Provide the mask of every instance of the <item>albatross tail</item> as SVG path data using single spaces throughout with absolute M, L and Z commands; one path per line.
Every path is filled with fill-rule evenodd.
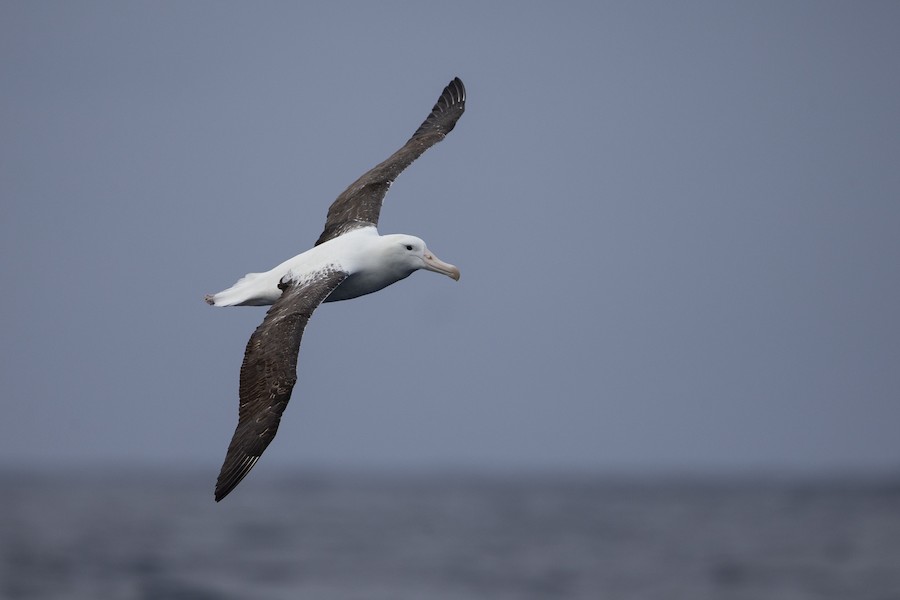
M 218 293 L 205 295 L 205 300 L 208 304 L 219 307 L 234 306 L 252 306 L 271 305 L 280 294 L 276 281 L 274 286 L 269 284 L 266 276 L 270 273 L 248 273 L 229 288 Z

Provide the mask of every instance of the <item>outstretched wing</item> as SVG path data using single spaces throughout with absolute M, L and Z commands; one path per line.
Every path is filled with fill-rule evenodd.
M 240 399 L 239 420 L 216 483 L 215 498 L 218 502 L 232 491 L 251 469 L 274 438 L 296 380 L 296 366 L 303 331 L 312 313 L 348 275 L 336 267 L 326 267 L 296 281 L 285 277 L 279 285 L 283 293 L 267 313 L 262 323 L 250 337 L 240 373 L 239 395 Z
M 405 145 L 384 161 L 363 175 L 346 189 L 330 206 L 324 230 L 317 241 L 316 245 L 358 228 L 377 225 L 383 200 L 390 186 L 400 173 L 429 148 L 444 138 L 453 128 L 464 111 L 466 94 L 464 85 L 459 78 L 454 78 L 445 88 L 429 115 Z

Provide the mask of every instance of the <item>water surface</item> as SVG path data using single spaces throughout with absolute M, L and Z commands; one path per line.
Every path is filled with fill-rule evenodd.
M 12 600 L 36 598 L 95 599 L 332 599 L 401 600 L 523 599 L 720 600 L 900 600 L 900 479 L 792 481 L 782 478 L 739 481 L 641 480 L 601 477 L 499 477 L 491 474 L 376 476 L 256 472 L 222 503 L 213 503 L 209 473 L 183 471 L 174 475 L 148 469 L 140 471 L 52 473 L 0 472 L 0 597 Z

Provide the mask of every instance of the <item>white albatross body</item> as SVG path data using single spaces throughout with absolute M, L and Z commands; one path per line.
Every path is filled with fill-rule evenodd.
M 207 302 L 215 306 L 261 306 L 274 304 L 283 293 L 279 285 L 284 278 L 302 280 L 305 274 L 317 272 L 328 267 L 345 272 L 349 276 L 323 301 L 327 302 L 350 299 L 378 291 L 407 277 L 418 269 L 432 270 L 459 281 L 460 273 L 456 267 L 442 261 L 432 254 L 420 238 L 403 234 L 379 235 L 375 227 L 363 227 L 331 239 L 296 256 L 263 273 L 248 273 L 231 287 L 207 298 Z
M 458 280 L 461 274 L 457 268 L 436 258 L 420 238 L 403 234 L 379 235 L 377 229 L 383 198 L 398 175 L 429 148 L 446 137 L 463 113 L 465 106 L 465 88 L 459 78 L 454 78 L 445 88 L 431 112 L 409 140 L 397 151 L 353 182 L 329 207 L 324 230 L 313 247 L 265 272 L 247 274 L 228 289 L 206 296 L 207 303 L 216 306 L 272 306 L 247 343 L 240 372 L 238 422 L 216 482 L 215 499 L 219 501 L 229 494 L 251 470 L 274 438 L 295 384 L 297 360 L 303 332 L 314 310 L 323 302 L 351 299 L 380 290 L 421 269 L 433 271 Z

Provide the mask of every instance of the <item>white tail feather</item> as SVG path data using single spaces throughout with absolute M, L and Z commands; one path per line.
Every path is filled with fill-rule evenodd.
M 266 276 L 270 273 L 248 273 L 229 288 L 220 292 L 206 296 L 206 302 L 217 307 L 244 305 L 271 305 L 280 294 L 276 281 L 274 285 L 267 285 Z

